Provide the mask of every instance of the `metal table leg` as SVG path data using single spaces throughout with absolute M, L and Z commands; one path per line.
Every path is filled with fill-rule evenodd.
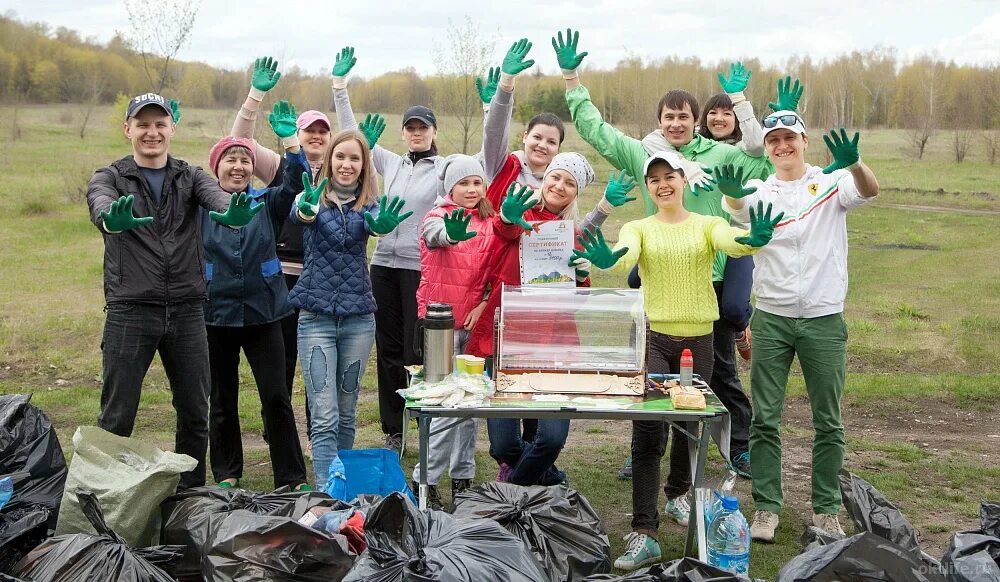
M 692 550 L 696 537 L 698 541 L 698 559 L 707 563 L 707 554 L 706 533 L 704 521 L 704 509 L 700 501 L 697 492 L 704 484 L 704 471 L 710 443 L 710 430 L 707 425 L 708 421 L 704 420 L 699 423 L 700 429 L 700 439 L 689 438 L 689 444 L 693 444 L 697 448 L 693 451 L 689 449 L 689 454 L 694 464 L 692 485 L 694 493 L 694 501 L 691 505 L 691 509 L 684 551 L 685 556 L 693 556 Z
M 418 455 L 420 464 L 419 477 L 419 492 L 418 497 L 420 510 L 426 510 L 428 489 L 427 482 L 427 452 L 429 448 L 430 425 L 431 417 L 418 411 L 419 445 Z

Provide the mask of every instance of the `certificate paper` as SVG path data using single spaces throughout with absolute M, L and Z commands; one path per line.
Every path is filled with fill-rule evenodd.
M 567 287 L 575 287 L 575 270 L 569 263 L 574 246 L 574 221 L 558 220 L 556 221 L 532 222 L 532 231 L 522 236 L 520 240 L 520 247 L 521 285 L 537 285 Z

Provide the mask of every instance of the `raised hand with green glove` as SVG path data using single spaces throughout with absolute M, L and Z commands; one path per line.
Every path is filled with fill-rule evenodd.
M 631 201 L 635 201 L 638 198 L 628 196 L 629 192 L 634 189 L 637 184 L 633 177 L 627 171 L 623 170 L 616 176 L 613 171 L 610 173 L 608 183 L 602 200 L 599 204 L 606 213 L 610 213 L 611 208 L 615 208 L 620 207 Z
M 779 79 L 777 83 L 777 91 L 778 97 L 776 102 L 769 102 L 768 105 L 774 112 L 781 111 L 796 111 L 801 97 L 804 90 L 804 85 L 800 85 L 798 78 L 795 81 L 793 86 L 791 76 L 787 76 L 783 79 Z
M 584 250 L 574 250 L 571 257 L 571 266 L 575 259 L 582 257 L 590 261 L 592 265 L 602 269 L 609 269 L 616 264 L 618 260 L 628 252 L 628 246 L 615 251 L 607 244 L 600 228 L 597 228 L 593 231 L 586 230 L 576 239 Z
M 373 114 L 369 113 L 358 127 L 359 131 L 363 133 L 366 138 L 369 148 L 373 149 L 384 130 L 386 126 L 384 118 L 378 113 Z
M 557 36 L 552 38 L 552 45 L 556 53 L 558 63 L 563 73 L 564 78 L 571 78 L 577 76 L 575 70 L 579 67 L 583 60 L 588 54 L 587 52 L 579 53 L 577 51 L 579 36 L 579 31 L 574 32 L 572 29 L 567 28 L 565 41 L 560 30 Z
M 179 101 L 171 98 L 168 102 L 171 113 L 172 120 L 175 125 L 179 123 L 181 116 Z
M 111 234 L 122 232 L 153 223 L 153 217 L 145 217 L 137 218 L 133 214 L 134 195 L 127 195 L 112 202 L 108 210 L 100 212 L 100 216 L 103 221 L 104 230 Z
M 281 77 L 281 73 L 277 70 L 278 62 L 271 57 L 263 57 L 255 59 L 251 80 L 251 87 L 262 94 L 272 90 Z
M 354 47 L 343 47 L 337 55 L 331 74 L 333 78 L 333 89 L 346 89 L 346 77 L 358 60 L 354 55 Z
M 403 221 L 412 215 L 412 211 L 406 213 L 402 215 L 399 214 L 405 203 L 400 197 L 394 196 L 390 199 L 386 196 L 382 196 L 379 202 L 379 211 L 377 217 L 373 217 L 371 213 L 366 211 L 364 216 L 371 232 L 378 236 L 387 234 L 391 232 Z
M 731 198 L 740 199 L 756 192 L 757 187 L 744 188 L 744 171 L 743 167 L 735 168 L 734 164 L 725 164 L 715 169 L 714 173 L 717 187 L 722 194 Z
M 535 60 L 525 59 L 533 44 L 526 38 L 521 38 L 513 44 L 506 54 L 502 62 L 501 68 L 502 74 L 512 77 L 535 65 Z
M 477 233 L 468 231 L 468 227 L 472 218 L 472 214 L 466 214 L 465 210 L 458 208 L 449 213 L 444 215 L 443 219 L 448 240 L 454 244 L 468 240 L 477 236 Z
M 735 238 L 735 242 L 757 248 L 763 247 L 772 239 L 775 226 L 783 219 L 785 213 L 780 213 L 775 217 L 771 218 L 772 204 L 768 203 L 766 210 L 763 205 L 763 201 L 758 201 L 756 212 L 752 206 L 749 208 L 750 220 L 750 230 L 747 236 L 743 236 Z
M 268 120 L 272 129 L 277 136 L 283 139 L 296 135 L 297 129 L 297 113 L 293 105 L 285 100 L 280 100 L 274 104 L 272 113 L 269 114 Z
M 484 107 L 488 106 L 496 92 L 500 81 L 501 71 L 500 67 L 491 67 L 488 72 L 485 85 L 482 78 L 477 77 L 475 81 L 476 90 L 479 95 Z
M 253 199 L 245 193 L 233 193 L 231 197 L 230 203 L 225 213 L 221 213 L 214 211 L 209 212 L 210 218 L 221 224 L 234 228 L 239 228 L 244 226 L 250 222 L 258 212 L 264 208 L 264 203 L 254 203 Z
M 308 172 L 303 172 L 302 176 L 303 190 L 298 196 L 296 200 L 296 205 L 299 215 L 308 220 L 314 219 L 319 210 L 319 204 L 320 198 L 327 185 L 327 178 L 323 178 L 317 186 L 313 187 L 311 181 L 310 176 Z
M 751 70 L 745 68 L 741 62 L 730 63 L 729 71 L 730 75 L 727 79 L 722 72 L 718 72 L 718 79 L 723 90 L 728 94 L 741 94 L 746 89 L 751 74 Z
M 829 136 L 824 136 L 824 140 L 833 157 L 833 162 L 824 168 L 823 173 L 828 174 L 839 169 L 848 168 L 852 166 L 860 161 L 860 155 L 858 146 L 859 138 L 859 133 L 855 132 L 853 139 L 849 139 L 845 129 L 841 127 L 839 137 L 835 129 L 831 131 Z
M 528 186 L 523 186 L 515 192 L 518 186 L 516 183 L 512 183 L 509 188 L 507 194 L 501 203 L 500 214 L 502 220 L 510 224 L 521 226 L 525 231 L 532 231 L 531 225 L 523 218 L 524 213 L 536 204 L 535 194 Z

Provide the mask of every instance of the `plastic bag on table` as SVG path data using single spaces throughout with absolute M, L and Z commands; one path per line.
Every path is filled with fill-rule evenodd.
M 329 488 L 326 493 L 331 495 L 335 493 L 344 497 L 335 497 L 349 502 L 360 495 L 379 495 L 384 496 L 394 492 L 399 492 L 406 495 L 416 504 L 416 499 L 410 489 L 406 478 L 402 470 L 398 454 L 394 451 L 387 449 L 355 449 L 351 450 L 339 450 L 338 456 L 343 465 L 345 480 L 339 479 L 329 482 Z
M 575 491 L 562 486 L 522 486 L 499 482 L 488 482 L 460 493 L 455 500 L 454 518 L 482 518 L 491 519 L 522 540 L 535 554 L 554 582 L 561 582 L 569 576 L 583 577 L 595 573 L 611 572 L 610 544 L 598 516 L 587 500 Z
M 699 561 L 693 558 L 684 558 L 672 561 L 654 565 L 646 569 L 634 571 L 623 576 L 607 574 L 593 575 L 580 579 L 570 577 L 566 582 L 578 582 L 582 580 L 590 582 L 750 582 L 749 578 L 728 572 Z
M 209 518 L 209 532 L 201 564 L 201 573 L 204 580 L 214 582 L 247 582 L 268 581 L 325 582 L 341 580 L 351 567 L 354 559 L 345 537 L 338 534 L 328 534 L 299 523 L 292 518 L 260 515 L 244 510 L 215 514 Z
M 443 512 L 434 511 L 420 512 L 409 499 L 397 492 L 385 498 L 367 514 L 364 533 L 369 547 L 345 578 L 345 582 L 475 581 L 500 580 L 507 582 L 548 582 L 548 576 L 526 545 L 494 521 L 482 519 L 457 519 Z
M 314 507 L 321 506 L 343 509 L 348 506 L 332 499 L 323 492 L 296 492 L 284 487 L 267 494 L 240 489 L 226 489 L 215 487 L 200 487 L 186 490 L 170 497 L 161 504 L 162 522 L 162 538 L 165 543 L 186 546 L 185 556 L 177 568 L 177 577 L 183 580 L 200 581 L 203 547 L 209 536 L 209 520 L 213 515 L 229 513 L 236 510 L 245 510 L 260 515 L 288 517 L 297 520 Z
M 778 573 L 776 582 L 944 582 L 944 578 L 935 570 L 922 561 L 918 553 L 887 540 L 870 532 L 865 532 L 807 551 L 789 561 Z
M 133 547 L 145 547 L 160 543 L 160 503 L 176 491 L 180 473 L 194 469 L 198 462 L 190 456 L 162 451 L 153 445 L 134 438 L 121 437 L 96 427 L 79 427 L 73 437 L 75 451 L 68 474 L 55 534 L 78 533 L 94 533 L 93 527 L 85 515 L 75 493 L 78 488 L 94 491 L 103 508 L 107 508 L 105 518 L 110 527 L 116 531 Z
M 854 531 L 858 533 L 864 531 L 870 532 L 920 556 L 929 568 L 939 568 L 940 564 L 936 559 L 922 552 L 918 542 L 916 530 L 898 508 L 891 502 L 875 487 L 860 477 L 845 470 L 840 470 L 839 479 L 843 504 L 847 510 L 854 525 Z
M 97 496 L 91 492 L 81 489 L 73 495 L 79 500 L 81 510 L 97 534 L 69 534 L 50 538 L 31 551 L 15 568 L 15 575 L 25 578 L 50 582 L 75 582 L 81 580 L 114 580 L 118 582 L 172 582 L 173 578 L 167 571 L 181 555 L 183 548 L 176 546 L 160 546 L 148 548 L 133 548 L 106 523 Z

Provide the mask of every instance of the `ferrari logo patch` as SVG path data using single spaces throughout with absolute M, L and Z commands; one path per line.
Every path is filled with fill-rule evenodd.
M 814 196 L 817 194 L 818 190 L 818 183 L 811 183 L 813 184 L 809 184 L 807 188 L 810 195 Z

